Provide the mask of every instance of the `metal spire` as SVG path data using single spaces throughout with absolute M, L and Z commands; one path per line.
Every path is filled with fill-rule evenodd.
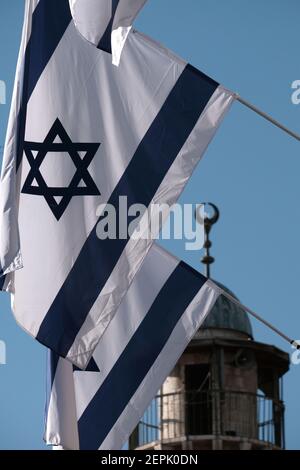
M 204 240 L 205 256 L 200 260 L 206 267 L 206 272 L 205 274 L 207 278 L 210 278 L 210 266 L 215 260 L 210 254 L 210 249 L 212 245 L 211 241 L 209 240 L 209 236 L 212 226 L 218 221 L 220 214 L 219 210 L 214 204 L 210 203 L 202 203 L 198 208 L 195 213 L 195 218 L 199 224 L 204 224 L 205 239 Z M 300 350 L 300 343 L 296 340 L 292 339 L 266 320 L 251 309 L 240 302 L 230 294 L 226 291 L 222 289 L 215 285 L 215 288 L 219 289 L 221 295 L 223 295 L 250 315 L 270 329 L 298 350 Z M 210 207 L 212 210 L 212 214 L 210 217 L 205 211 L 205 207 Z M 204 216 L 203 218 L 200 210 L 204 205 Z
M 219 209 L 214 204 L 210 203 L 202 203 L 202 207 L 204 206 L 204 218 L 203 220 L 199 210 L 196 211 L 196 219 L 198 223 L 204 224 L 204 236 L 205 234 L 204 243 L 205 254 L 200 261 L 205 265 L 205 274 L 207 278 L 210 278 L 210 265 L 214 263 L 215 259 L 210 255 L 210 250 L 212 243 L 209 238 L 210 232 L 213 225 L 218 221 L 220 214 Z M 210 207 L 210 213 L 212 208 L 212 215 L 210 216 L 205 210 L 208 207 Z

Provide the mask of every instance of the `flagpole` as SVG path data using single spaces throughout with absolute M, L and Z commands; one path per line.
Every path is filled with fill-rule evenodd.
M 265 119 L 292 137 L 299 141 L 300 141 L 300 135 L 289 129 L 278 121 L 276 120 L 266 113 L 262 111 L 258 108 L 238 95 L 237 94 L 236 98 L 239 102 Z
M 243 304 L 231 295 L 225 291 L 221 289 L 219 289 L 222 295 L 226 297 L 232 302 L 244 310 L 253 317 L 266 326 L 281 337 L 292 345 L 297 349 L 300 350 L 300 344 L 295 340 L 293 340 L 286 335 L 273 325 L 264 319 L 259 315 L 251 309 Z

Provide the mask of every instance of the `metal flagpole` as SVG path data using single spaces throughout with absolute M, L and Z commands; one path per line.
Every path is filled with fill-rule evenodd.
M 300 350 L 300 344 L 290 338 L 270 323 L 264 319 L 252 310 L 240 302 L 228 293 L 220 288 L 219 287 L 220 292 L 232 302 L 243 309 L 253 317 L 255 318 L 277 334 L 285 340 L 287 341 L 297 349 Z
M 240 95 L 236 95 L 236 99 L 242 104 L 256 113 L 277 127 L 285 132 L 292 137 L 299 141 L 300 141 L 300 135 L 289 129 L 276 120 L 266 113 L 262 111 L 258 108 L 239 96 Z

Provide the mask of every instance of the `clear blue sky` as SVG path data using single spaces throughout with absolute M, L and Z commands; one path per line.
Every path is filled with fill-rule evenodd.
M 182 202 L 212 201 L 221 209 L 221 219 L 212 232 L 213 254 L 216 258 L 213 277 L 231 288 L 241 300 L 291 336 L 300 339 L 300 213 L 299 209 L 300 193 L 300 144 L 243 107 L 236 103 L 184 192 Z M 136 23 L 136 28 L 161 42 L 224 85 L 240 94 L 300 133 L 300 106 L 291 104 L 291 82 L 300 78 L 299 59 L 299 29 L 300 3 L 296 0 L 150 0 Z M 45 447 L 42 440 L 44 399 L 45 350 L 17 327 L 11 314 L 8 295 L 2 294 L 0 300 L 0 338 L 7 343 L 7 366 L 0 366 L 0 449 L 37 449 Z M 0 79 L 6 81 L 10 100 L 20 36 L 24 4 L 24 0 L 2 0 L 0 7 Z M 299 425 L 300 409 L 300 366 L 292 366 L 285 379 L 286 427 L 288 449 L 300 449 Z M 165 246 L 199 270 L 201 253 L 184 251 L 184 243 L 167 242 Z M 289 345 L 257 323 L 252 322 L 257 340 L 274 344 L 290 353 Z M 0 106 L 0 142 L 3 143 L 9 106 Z

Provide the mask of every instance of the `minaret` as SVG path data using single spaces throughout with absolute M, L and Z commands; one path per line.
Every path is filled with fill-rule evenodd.
M 253 338 L 252 328 L 247 313 L 221 295 L 210 314 L 187 348 L 142 419 L 130 442 L 132 448 L 140 449 L 173 450 L 189 449 L 194 450 L 272 450 L 285 448 L 283 386 L 282 378 L 289 368 L 289 355 L 274 346 L 257 342 Z M 220 213 L 214 204 L 204 204 L 214 211 L 212 217 L 206 214 L 204 219 L 205 239 L 205 254 L 202 261 L 206 268 L 206 275 L 210 278 L 210 267 L 214 260 L 210 254 L 211 242 L 209 238 L 212 226 L 216 223 Z M 233 295 L 224 285 L 219 285 Z

